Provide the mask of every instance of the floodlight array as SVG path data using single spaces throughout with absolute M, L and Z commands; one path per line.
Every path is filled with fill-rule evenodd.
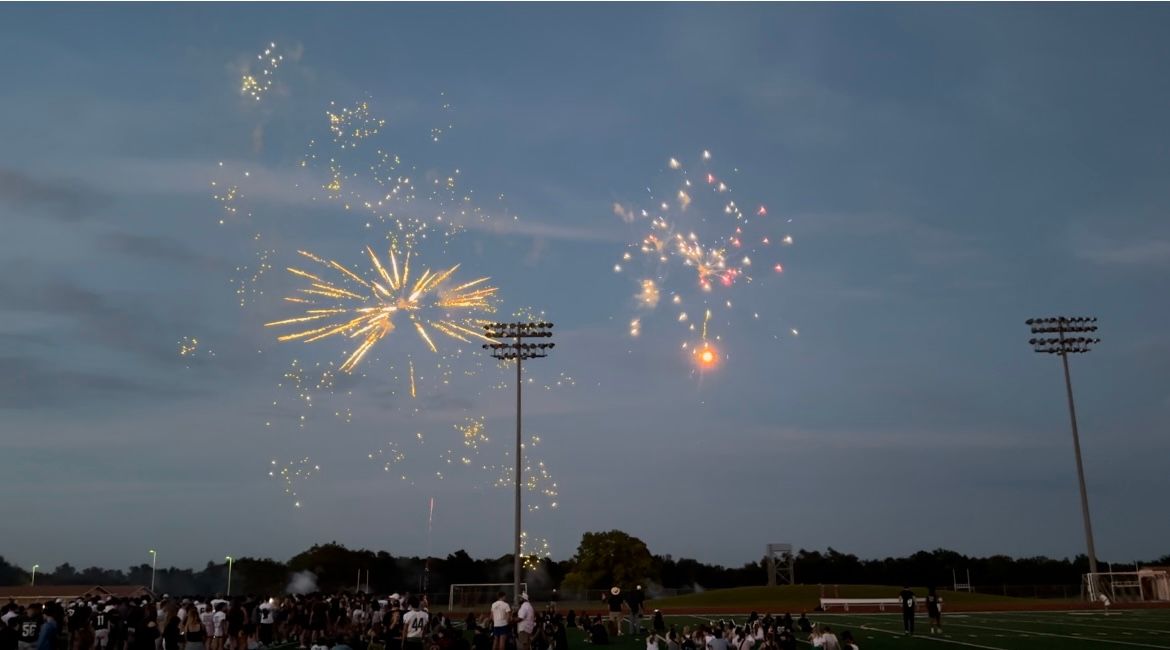
M 1033 346 L 1035 352 L 1062 355 L 1088 353 L 1092 346 L 1101 342 L 1100 338 L 1082 335 L 1098 331 L 1097 317 L 1047 317 L 1029 319 L 1025 321 L 1033 334 L 1056 334 L 1057 336 L 1030 338 L 1028 343 Z M 1076 334 L 1080 336 L 1066 336 L 1066 334 Z
M 531 338 L 550 338 L 552 334 L 551 329 L 555 324 L 548 322 L 518 322 L 514 323 L 489 323 L 484 325 L 485 337 L 491 339 L 509 339 L 515 342 L 482 344 L 482 348 L 488 350 L 494 358 L 505 360 L 540 358 L 547 356 L 547 351 L 555 347 L 555 343 L 525 343 L 522 339 Z

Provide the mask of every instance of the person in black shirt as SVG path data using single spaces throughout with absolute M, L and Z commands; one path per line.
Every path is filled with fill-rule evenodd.
M 595 645 L 609 645 L 609 635 L 605 627 L 602 623 L 602 618 L 596 617 L 589 629 L 590 635 L 590 642 Z
M 812 630 L 812 625 L 805 613 L 802 612 L 802 614 L 796 622 L 801 634 L 806 635 L 810 634 Z
M 776 637 L 777 646 L 782 650 L 794 650 L 797 646 L 796 638 L 790 627 L 781 627 Z
M 622 608 L 624 600 L 619 587 L 614 586 L 610 591 L 608 596 L 604 597 L 609 609 L 609 619 L 611 626 L 615 628 L 614 632 L 616 636 L 622 636 L 621 629 Z
M 43 618 L 41 605 L 35 604 L 29 607 L 28 612 L 23 616 L 17 617 L 19 621 L 18 634 L 18 646 L 19 650 L 34 650 L 39 637 L 41 625 L 43 624 Z
M 663 616 L 660 610 L 655 609 L 654 613 L 652 625 L 655 632 L 660 635 L 665 635 L 666 628 Z
M 0 626 L 0 650 L 18 650 L 19 631 L 18 633 L 19 616 L 12 616 L 6 623 Z
M 643 610 L 643 605 L 645 598 L 641 585 L 637 585 L 636 589 L 628 595 L 627 603 L 630 611 L 630 630 L 631 634 L 639 634 L 642 630 L 641 621 Z
M 907 585 L 900 593 L 900 597 L 904 630 L 905 634 L 912 635 L 914 631 L 914 623 L 916 604 L 915 595 Z

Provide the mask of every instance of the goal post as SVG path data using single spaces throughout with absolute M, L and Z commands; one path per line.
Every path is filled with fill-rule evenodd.
M 790 585 L 795 585 L 793 546 L 787 543 L 771 543 L 766 545 L 767 571 L 768 586 L 775 586 L 779 583 Z
M 1091 602 L 1100 602 L 1107 607 L 1113 603 L 1170 601 L 1170 572 L 1162 568 L 1144 568 L 1133 572 L 1104 572 L 1084 574 L 1082 582 L 1082 597 Z
M 517 602 L 519 596 L 513 592 L 513 583 L 460 583 L 450 585 L 448 609 L 449 611 L 485 608 L 495 601 L 498 593 L 502 591 L 506 593 L 509 603 Z M 527 592 L 527 583 L 520 583 L 521 594 Z

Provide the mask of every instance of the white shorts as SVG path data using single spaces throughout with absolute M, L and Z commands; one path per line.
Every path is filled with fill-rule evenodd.
M 104 648 L 108 646 L 109 632 L 109 628 L 104 629 L 98 629 L 94 631 L 95 644 L 95 648 Z

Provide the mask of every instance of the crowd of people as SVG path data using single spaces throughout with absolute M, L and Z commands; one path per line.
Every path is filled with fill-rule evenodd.
M 805 639 L 813 646 L 827 650 L 860 650 L 849 630 L 837 635 L 828 624 L 813 624 L 804 613 L 796 620 L 789 613 L 780 618 L 770 615 L 761 616 L 754 612 L 742 623 L 724 619 L 687 626 L 667 625 L 661 611 L 654 610 L 649 628 L 630 627 L 631 633 L 645 635 L 646 650 L 791 650 L 797 647 L 798 640 Z M 608 645 L 614 636 L 622 636 L 624 632 L 619 633 L 618 626 L 622 620 L 632 624 L 635 618 L 615 619 L 586 613 L 575 621 L 586 631 L 585 642 L 596 645 Z M 574 614 L 571 610 L 567 619 L 574 620 Z
M 801 641 L 826 650 L 860 650 L 849 629 L 838 634 L 827 624 L 813 624 L 803 612 L 800 617 L 751 614 L 745 621 L 721 620 L 686 626 L 667 625 L 662 612 L 654 610 L 648 627 L 643 624 L 646 597 L 641 586 L 625 593 L 616 585 L 601 597 L 608 612 L 558 612 L 555 600 L 539 612 L 523 593 L 515 610 L 502 590 L 487 611 L 469 613 L 459 622 L 440 612 L 431 613 L 425 596 L 395 594 L 382 598 L 359 593 L 292 595 L 266 599 L 252 595 L 229 598 L 173 598 L 165 595 L 159 599 L 108 598 L 18 605 L 14 601 L 0 607 L 0 650 L 256 650 L 276 646 L 309 650 L 569 650 L 569 630 L 578 629 L 586 644 L 609 645 L 617 636 L 634 635 L 644 639 L 647 650 L 792 650 Z M 900 595 L 906 634 L 913 634 L 915 595 L 907 588 Z M 940 599 L 932 588 L 926 599 L 932 633 L 941 632 Z

